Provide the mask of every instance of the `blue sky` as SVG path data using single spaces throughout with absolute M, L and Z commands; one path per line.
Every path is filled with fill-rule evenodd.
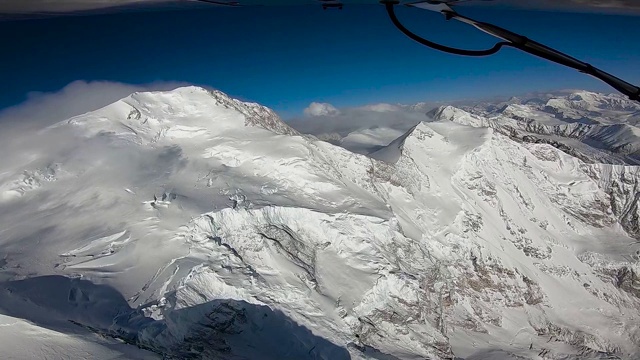
M 311 101 L 328 102 L 338 107 L 354 106 L 379 102 L 410 102 L 484 97 L 563 88 L 609 89 L 595 80 L 569 69 L 508 49 L 487 58 L 467 58 L 440 53 L 417 44 L 406 38 L 391 25 L 382 6 L 348 6 L 342 11 L 323 11 L 314 6 L 197 9 L 174 11 L 161 11 L 0 22 L 0 46 L 2 50 L 0 109 L 22 102 L 30 91 L 55 91 L 76 80 L 104 80 L 135 84 L 168 81 L 187 82 L 217 88 L 235 97 L 258 102 L 271 107 L 286 117 L 298 116 Z M 637 39 L 638 17 L 607 15 L 558 13 L 496 9 L 463 8 L 461 12 L 524 34 L 600 67 L 633 83 L 640 83 L 640 43 Z M 438 14 L 416 9 L 399 9 L 398 14 L 408 27 L 429 38 L 455 46 L 471 48 L 484 48 L 493 45 L 494 39 L 462 24 L 444 21 Z

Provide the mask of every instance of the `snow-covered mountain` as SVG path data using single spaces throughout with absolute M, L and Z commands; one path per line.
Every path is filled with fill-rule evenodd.
M 640 130 L 637 126 L 639 118 L 640 104 L 616 94 L 607 95 L 581 91 L 562 96 L 534 97 L 524 101 L 516 98 L 497 106 L 482 103 L 471 106 L 456 107 L 452 106 L 442 106 L 429 113 L 436 120 L 447 120 L 470 126 L 491 127 L 502 133 L 523 141 L 549 143 L 587 162 L 598 162 L 624 164 L 637 164 L 640 160 Z
M 213 359 L 531 359 L 636 358 L 640 355 L 640 212 L 638 208 L 640 168 L 623 161 L 635 153 L 607 148 L 603 153 L 620 162 L 589 161 L 587 137 L 558 135 L 552 123 L 539 132 L 518 125 L 522 120 L 478 108 L 477 113 L 455 108 L 439 108 L 436 121 L 422 122 L 385 147 L 366 157 L 294 131 L 267 108 L 234 100 L 221 93 L 188 86 L 171 92 L 137 93 L 104 108 L 65 121 L 28 137 L 0 171 L 0 334 L 11 327 L 14 339 L 32 339 L 50 352 L 29 353 L 24 342 L 0 340 L 9 358 L 48 358 L 63 357 L 134 358 L 151 357 Z M 552 142 L 524 138 L 536 135 L 573 140 L 565 145 L 581 157 Z M 616 102 L 614 111 L 636 111 Z

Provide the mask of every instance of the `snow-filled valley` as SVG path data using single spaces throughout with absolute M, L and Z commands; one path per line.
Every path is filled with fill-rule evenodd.
M 438 108 L 387 146 L 363 156 L 294 130 L 267 108 L 193 86 L 171 91 L 136 93 L 103 108 L 61 122 L 4 146 L 0 169 L 0 343 L 2 358 L 195 359 L 630 359 L 640 358 L 640 165 L 640 130 L 636 127 L 640 106 L 617 96 L 584 92 L 497 104 Z

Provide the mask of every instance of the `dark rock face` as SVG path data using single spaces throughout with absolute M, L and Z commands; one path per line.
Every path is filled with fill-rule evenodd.
M 272 110 L 264 106 L 254 103 L 248 103 L 235 99 L 233 99 L 219 91 L 215 90 L 210 92 L 211 96 L 215 98 L 218 103 L 227 108 L 236 110 L 244 115 L 245 115 L 245 126 L 258 126 L 282 135 L 292 135 L 290 136 L 300 135 L 300 133 L 295 130 L 281 120 L 279 116 Z

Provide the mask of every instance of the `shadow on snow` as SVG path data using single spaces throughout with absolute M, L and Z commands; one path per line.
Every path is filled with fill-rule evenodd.
M 0 313 L 30 321 L 40 326 L 68 334 L 80 333 L 88 329 L 99 334 L 114 337 L 161 354 L 168 358 L 195 359 L 201 358 L 236 359 L 350 359 L 350 354 L 346 349 L 312 333 L 309 329 L 296 323 L 282 312 L 269 307 L 231 299 L 218 299 L 194 306 L 166 312 L 164 320 L 154 320 L 144 316 L 141 310 L 131 308 L 121 293 L 110 286 L 95 284 L 88 280 L 52 275 L 5 282 L 0 284 Z

